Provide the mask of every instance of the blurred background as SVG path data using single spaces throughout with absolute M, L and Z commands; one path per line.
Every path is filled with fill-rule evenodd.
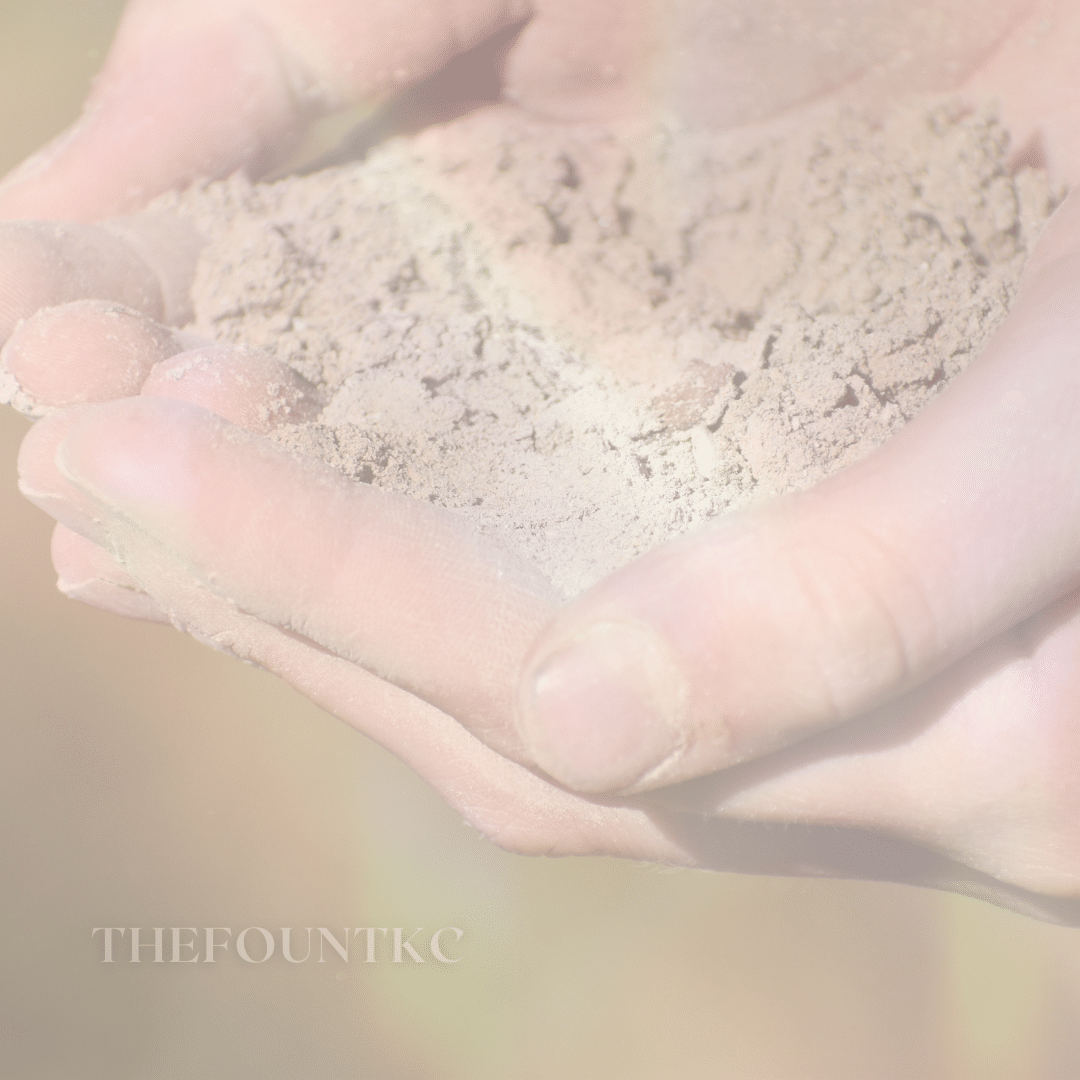
M 1064 1080 L 1080 1074 L 1080 936 L 961 898 L 886 885 L 779 880 L 667 870 L 606 860 L 541 860 L 507 855 L 482 840 L 396 761 L 268 676 L 210 652 L 168 628 L 130 623 L 74 604 L 56 592 L 47 550 L 51 523 L 16 494 L 14 455 L 28 422 L 0 408 L 0 1079 L 5 1080 L 187 1080 L 191 1078 L 446 1078 L 719 1078 L 723 1080 Z M 0 5 L 0 172 L 73 121 L 124 6 L 117 0 L 1 0 Z M 231 950 L 214 965 L 103 964 L 93 926 L 393 926 L 463 928 L 457 965 L 304 963 L 242 964 Z

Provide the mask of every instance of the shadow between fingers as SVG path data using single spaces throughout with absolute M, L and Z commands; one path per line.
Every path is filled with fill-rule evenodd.
M 870 830 L 839 826 L 746 822 L 652 809 L 646 812 L 660 830 L 704 868 L 719 871 L 770 876 L 824 878 L 886 882 L 951 892 L 983 901 L 1032 918 L 1068 926 L 1080 926 L 1080 899 L 1045 896 L 998 880 L 915 843 Z

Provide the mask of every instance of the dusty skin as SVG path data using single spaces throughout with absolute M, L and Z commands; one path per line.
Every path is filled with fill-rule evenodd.
M 192 244 L 168 239 L 162 218 L 132 218 L 101 230 L 26 229 L 12 263 L 0 268 L 0 301 L 11 326 L 28 317 L 4 352 L 19 391 L 40 408 L 78 400 L 35 427 L 22 452 L 24 487 L 68 528 L 55 548 L 61 578 L 106 607 L 145 595 L 145 614 L 166 615 L 205 640 L 258 661 L 393 749 L 500 843 L 530 851 L 607 851 L 698 864 L 791 873 L 844 873 L 935 883 L 1066 919 L 1076 890 L 1074 364 L 1076 200 L 1066 200 L 1039 241 L 1008 317 L 974 362 L 882 448 L 810 488 L 726 517 L 642 558 L 600 583 L 546 626 L 557 596 L 519 559 L 495 555 L 459 521 L 431 505 L 357 483 L 258 436 L 284 408 L 317 407 L 276 368 L 253 380 L 250 353 L 205 355 L 190 368 L 195 404 L 150 394 L 115 400 L 111 336 L 91 329 L 110 317 L 159 319 L 187 293 Z M 336 5 L 135 5 L 77 132 L 26 167 L 0 193 L 6 215 L 95 218 L 202 175 L 267 168 L 307 114 L 435 71 L 456 52 L 534 15 L 505 50 L 506 94 L 535 115 L 595 123 L 657 101 L 695 127 L 760 121 L 830 97 L 884 114 L 897 91 L 957 91 L 965 99 L 998 97 L 1015 164 L 1045 164 L 1052 186 L 1076 179 L 1074 7 L 905 7 L 896 26 L 886 13 L 845 22 L 841 5 L 800 6 L 794 18 L 754 23 L 735 7 L 666 7 L 660 35 L 651 8 L 628 22 L 635 32 L 610 55 L 600 5 L 444 11 L 445 21 L 411 19 L 328 35 L 327 26 L 356 27 Z M 132 110 L 161 79 L 156 53 L 179 65 L 193 92 L 171 102 L 153 136 L 131 141 Z M 34 312 L 44 305 L 96 299 L 98 308 L 83 331 L 69 324 L 68 344 L 34 333 Z M 87 359 L 75 392 L 42 393 L 53 353 L 69 350 L 73 334 Z M 176 361 L 175 344 L 150 325 L 143 361 Z M 727 84 L 710 79 L 717 43 L 742 59 L 722 68 Z

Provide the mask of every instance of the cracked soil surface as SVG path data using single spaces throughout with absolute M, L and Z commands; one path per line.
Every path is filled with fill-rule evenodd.
M 498 107 L 378 148 L 360 163 L 255 188 L 238 179 L 195 190 L 172 202 L 213 237 L 199 269 L 196 330 L 215 339 L 265 348 L 325 390 L 327 405 L 317 423 L 287 427 L 277 437 L 356 478 L 456 509 L 487 533 L 525 551 L 565 593 L 573 594 L 640 553 L 753 498 L 804 487 L 868 453 L 911 417 L 973 358 L 1007 311 L 1029 251 L 1055 201 L 1041 174 L 1005 169 L 1006 135 L 990 113 L 959 115 L 947 104 L 922 102 L 903 109 L 878 129 L 850 114 L 822 113 L 801 126 L 705 136 L 660 123 L 632 132 L 545 125 Z

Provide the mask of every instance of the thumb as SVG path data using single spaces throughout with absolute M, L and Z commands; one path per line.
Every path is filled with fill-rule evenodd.
M 524 0 L 470 0 L 434 5 L 428 0 L 396 0 L 392 3 L 358 4 L 351 0 L 131 0 L 80 122 L 22 165 L 0 184 L 0 218 L 94 221 L 140 208 L 156 195 L 203 178 L 223 177 L 241 168 L 253 177 L 264 175 L 288 157 L 309 122 L 321 113 L 359 102 L 377 103 L 440 70 L 449 60 L 528 15 Z
M 540 766 L 569 787 L 588 792 L 643 790 L 723 768 L 856 716 L 912 688 L 992 636 L 1080 585 L 1080 306 L 1080 203 L 1074 195 L 1055 216 L 1029 267 L 1013 310 L 980 358 L 901 432 L 871 456 L 813 489 L 734 516 L 655 551 L 607 579 L 560 613 L 539 636 L 527 661 L 516 717 L 524 742 Z
M 85 105 L 82 120 L 20 166 L 0 187 L 0 216 L 12 219 L 59 219 L 93 221 L 141 207 L 154 196 L 202 177 L 222 176 L 244 166 L 257 175 L 293 146 L 305 119 L 298 94 L 299 78 L 290 79 L 272 29 L 229 0 L 214 4 L 199 0 L 186 4 L 136 0 L 128 6 L 104 66 Z

